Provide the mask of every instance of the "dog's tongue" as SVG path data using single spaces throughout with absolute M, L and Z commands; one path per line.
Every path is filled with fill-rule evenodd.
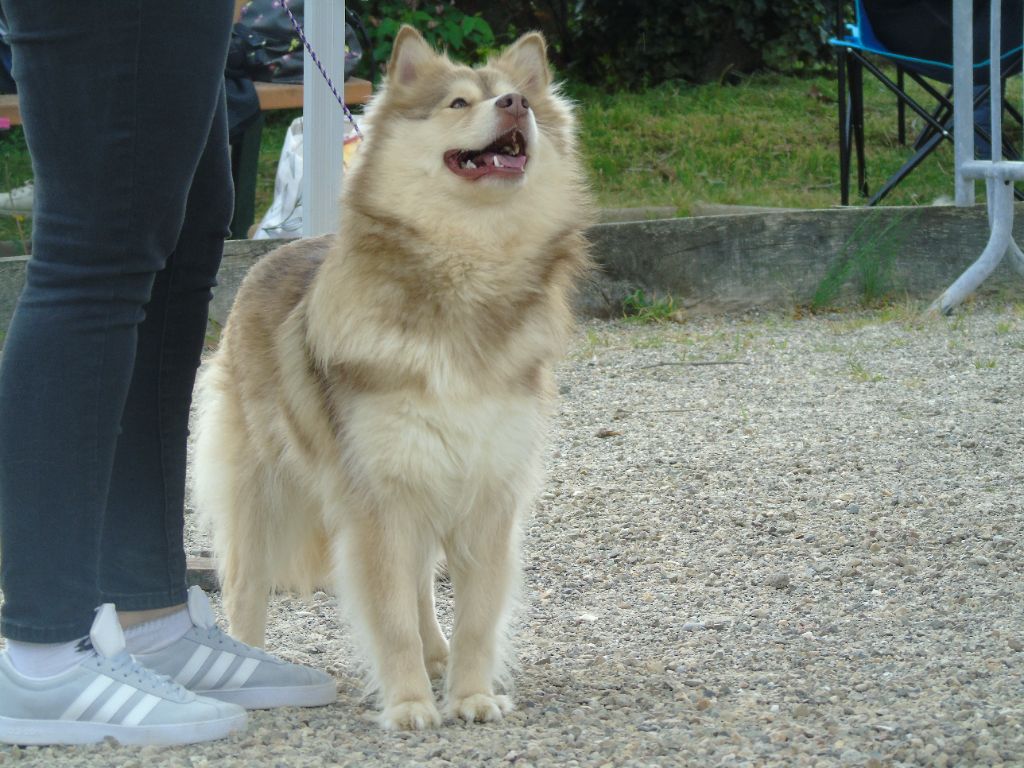
M 490 167 L 522 171 L 526 163 L 526 155 L 513 156 L 495 153 L 483 153 L 475 161 L 478 166 L 483 165 Z

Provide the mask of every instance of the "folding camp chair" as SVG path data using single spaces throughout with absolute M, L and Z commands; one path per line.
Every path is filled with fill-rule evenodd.
M 863 73 L 867 71 L 897 97 L 898 140 L 905 144 L 905 113 L 909 107 L 925 124 L 913 145 L 913 153 L 904 163 L 868 200 L 868 205 L 875 205 L 922 162 L 944 140 L 953 141 L 951 0 L 906 0 L 889 5 L 913 12 L 916 5 L 921 11 L 915 25 L 900 24 L 897 35 L 884 26 L 889 20 L 869 17 L 870 2 L 854 0 L 856 23 L 844 24 L 842 13 L 843 1 L 836 1 L 836 36 L 828 41 L 837 51 L 839 97 L 838 101 L 841 203 L 849 205 L 851 165 L 856 156 L 857 192 L 866 198 L 869 194 L 866 169 L 864 139 Z M 987 80 L 989 61 L 981 58 L 988 50 L 986 26 L 983 41 L 976 46 L 974 104 L 984 114 L 989 95 Z M 1020 69 L 1021 51 L 1020 24 L 1012 23 L 1005 27 L 1015 38 L 1003 43 L 1001 61 L 1002 81 Z M 978 147 L 989 147 L 991 138 L 986 120 L 978 120 L 974 126 Z M 1020 18 L 1021 0 L 1003 0 L 1004 17 Z M 1021 155 L 1004 134 L 1003 154 L 1011 159 Z M 924 92 L 924 97 L 915 98 L 906 88 L 908 78 Z M 1006 104 L 1006 111 L 1020 124 L 1024 124 L 1020 112 Z M 908 32 L 922 34 L 921 46 L 908 41 Z M 902 47 L 896 51 L 879 37 L 890 39 L 896 38 Z M 895 79 L 882 69 L 885 62 L 895 66 Z

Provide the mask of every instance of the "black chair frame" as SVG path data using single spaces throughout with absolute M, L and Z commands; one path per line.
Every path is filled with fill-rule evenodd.
M 944 140 L 953 141 L 953 122 L 952 87 L 941 93 L 927 78 L 904 66 L 898 59 L 889 59 L 895 67 L 895 80 L 859 49 L 837 45 L 838 100 L 841 204 L 849 206 L 852 164 L 856 158 L 856 189 L 859 195 L 869 198 L 866 204 L 871 207 L 878 203 L 925 159 Z M 906 143 L 906 111 L 909 107 L 925 124 L 913 144 L 914 152 L 893 175 L 872 195 L 868 188 L 865 152 L 864 125 L 863 74 L 866 70 L 897 97 L 897 137 L 901 145 Z M 921 88 L 935 103 L 929 110 L 906 92 L 907 77 Z M 1003 155 L 1010 159 L 1020 159 L 1020 151 L 1003 133 Z M 841 2 L 836 2 L 836 38 L 841 40 L 844 30 Z M 1004 109 L 1019 125 L 1024 126 L 1024 118 L 1018 110 L 1004 101 Z M 987 99 L 989 90 L 987 86 L 974 95 L 975 108 Z M 976 136 L 990 143 L 992 137 L 986 129 L 975 124 Z M 1016 189 L 1017 200 L 1024 200 L 1024 194 Z M 1008 64 L 1002 78 L 1008 77 L 1011 68 Z

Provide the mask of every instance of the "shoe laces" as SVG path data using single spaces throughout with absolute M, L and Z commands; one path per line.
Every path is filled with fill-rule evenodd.
M 265 662 L 277 663 L 278 659 L 258 648 L 248 645 L 229 636 L 218 627 L 214 626 L 207 628 L 196 627 L 195 630 L 199 637 L 210 642 L 218 647 L 244 657 L 252 657 Z
M 181 700 L 188 697 L 188 691 L 169 677 L 158 673 L 139 663 L 125 650 L 115 656 L 107 658 L 99 657 L 102 661 L 106 662 L 110 674 L 137 688 L 147 691 L 166 698 Z

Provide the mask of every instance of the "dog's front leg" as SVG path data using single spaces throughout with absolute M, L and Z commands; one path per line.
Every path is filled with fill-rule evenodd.
M 373 657 L 374 672 L 379 684 L 383 709 L 379 721 L 385 729 L 416 730 L 437 726 L 441 723 L 424 661 L 424 647 L 420 635 L 419 600 L 419 581 L 425 570 L 425 559 L 428 555 L 418 543 L 418 535 L 404 529 L 401 521 L 370 515 L 359 518 L 351 527 L 350 547 L 343 567 L 348 584 L 344 586 L 355 602 L 356 619 L 362 623 L 367 646 Z
M 494 694 L 494 680 L 499 664 L 499 642 L 505 616 L 509 608 L 517 569 L 513 515 L 499 513 L 487 521 L 475 521 L 458 532 L 458 538 L 448 549 L 448 563 L 455 594 L 455 613 L 447 688 L 449 713 L 468 721 L 494 722 L 512 709 L 512 701 L 506 696 Z

